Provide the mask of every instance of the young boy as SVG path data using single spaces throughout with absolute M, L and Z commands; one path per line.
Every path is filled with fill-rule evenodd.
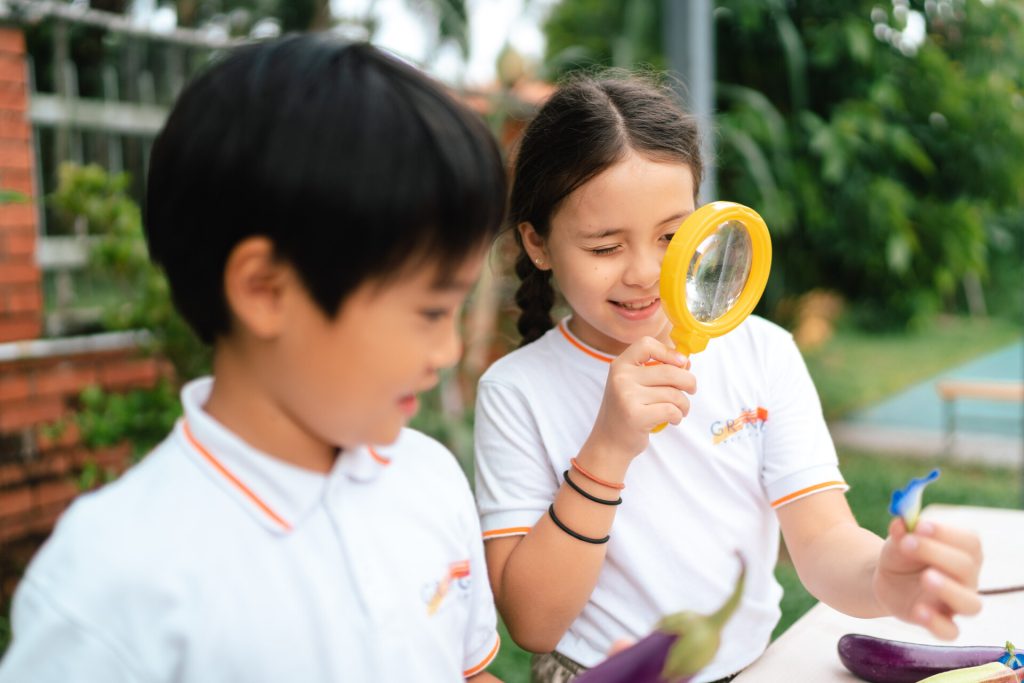
M 439 443 L 403 427 L 417 409 L 416 394 L 435 386 L 439 370 L 456 362 L 460 353 L 457 314 L 502 219 L 506 185 L 500 155 L 484 124 L 416 70 L 366 45 L 304 35 L 238 49 L 185 89 L 152 149 L 145 223 L 151 256 L 165 269 L 177 308 L 214 351 L 214 377 L 191 382 L 181 391 L 185 415 L 161 446 L 117 482 L 78 500 L 63 518 L 19 585 L 13 608 L 13 642 L 0 668 L 3 683 L 34 681 L 444 681 L 492 678 L 482 671 L 498 651 L 496 620 L 482 556 L 481 535 L 470 491 L 453 457 Z

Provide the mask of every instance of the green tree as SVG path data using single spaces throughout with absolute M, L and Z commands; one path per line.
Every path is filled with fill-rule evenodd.
M 829 287 L 845 294 L 862 326 L 889 327 L 916 321 L 936 310 L 963 307 L 972 282 L 986 284 L 993 310 L 1014 314 L 1020 310 L 1020 256 L 1024 241 L 1020 208 L 1024 201 L 1024 84 L 1019 66 L 1024 58 L 1024 7 L 1005 1 L 942 0 L 845 3 L 721 0 L 716 8 L 717 138 L 722 196 L 756 206 L 770 224 L 775 248 L 774 272 L 766 297 L 769 306 L 813 287 Z M 564 0 L 546 25 L 551 59 L 581 47 L 604 63 L 611 64 L 617 20 L 636 2 L 620 0 L 602 16 L 589 12 L 591 0 Z M 654 35 L 634 53 L 661 53 L 661 35 Z M 1019 283 L 1005 302 L 1004 286 Z

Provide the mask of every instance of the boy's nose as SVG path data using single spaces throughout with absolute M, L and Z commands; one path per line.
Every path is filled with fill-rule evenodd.
M 463 347 L 461 335 L 458 330 L 456 323 L 433 350 L 432 357 L 432 366 L 437 370 L 448 368 L 457 364 L 461 356 Z

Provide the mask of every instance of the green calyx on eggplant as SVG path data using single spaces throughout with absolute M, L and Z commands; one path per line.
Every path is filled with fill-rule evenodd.
M 994 646 L 961 646 L 929 645 L 892 640 L 859 634 L 846 634 L 840 638 L 837 648 L 840 660 L 849 671 L 863 680 L 873 683 L 916 683 L 931 676 L 958 669 L 975 667 L 995 662 L 1008 653 L 1005 648 Z
M 712 661 L 719 647 L 722 628 L 735 611 L 741 600 L 745 582 L 746 564 L 740 556 L 741 570 L 732 593 L 725 603 L 711 615 L 685 611 L 672 614 L 663 618 L 653 632 L 626 649 L 621 651 L 574 679 L 575 683 L 686 683 Z

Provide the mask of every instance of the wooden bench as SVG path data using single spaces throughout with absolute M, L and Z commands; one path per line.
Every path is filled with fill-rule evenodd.
M 1016 381 L 972 380 L 959 380 L 952 379 L 937 381 L 936 390 L 944 404 L 945 442 L 947 450 L 951 447 L 955 430 L 955 402 L 960 399 L 967 399 L 1006 402 L 1019 402 L 1024 403 L 1024 382 Z

